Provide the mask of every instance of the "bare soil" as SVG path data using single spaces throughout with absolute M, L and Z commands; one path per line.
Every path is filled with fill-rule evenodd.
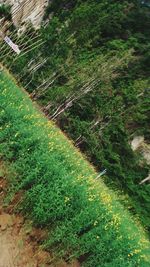
M 47 233 L 40 229 L 33 228 L 31 223 L 24 220 L 22 216 L 14 214 L 12 206 L 14 205 L 14 203 L 6 208 L 2 207 L 4 206 L 3 200 L 5 195 L 6 181 L 1 175 L 3 172 L 1 168 L 0 173 L 0 267 L 60 267 L 80 267 L 79 263 L 75 260 L 70 264 L 65 263 L 64 261 L 60 261 L 56 263 L 52 264 L 52 255 L 47 252 L 42 250 L 40 246 L 40 242 Z M 19 200 L 17 195 L 15 202 Z
M 6 184 L 5 181 L 1 177 L 0 182 L 0 267 L 45 267 L 50 266 L 47 261 L 50 261 L 50 255 L 48 252 L 42 251 L 35 240 L 39 238 L 40 230 L 38 235 L 36 235 L 35 229 L 33 230 L 30 224 L 26 224 L 23 217 L 19 216 L 15 214 L 10 214 L 6 211 L 10 208 L 4 209 L 3 206 L 3 200 L 5 192 L 4 193 L 4 188 Z M 35 241 L 31 241 L 32 238 Z
M 6 213 L 2 213 L 0 216 L 0 267 L 30 267 L 37 267 L 38 265 L 38 261 L 37 257 L 34 257 L 32 246 L 26 242 L 24 235 L 21 233 L 20 222 L 19 218 L 10 215 Z

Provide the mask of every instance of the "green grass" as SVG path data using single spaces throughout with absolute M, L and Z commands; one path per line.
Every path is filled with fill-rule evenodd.
M 108 189 L 101 180 L 95 180 L 97 174 L 94 169 L 83 156 L 52 122 L 47 120 L 44 116 L 33 104 L 26 93 L 18 87 L 10 75 L 6 71 L 0 73 L 0 154 L 3 161 L 9 162 L 11 170 L 15 173 L 15 177 L 9 181 L 9 187 L 11 192 L 15 193 L 21 190 L 23 191 L 23 200 L 19 207 L 19 211 L 32 220 L 34 225 L 41 227 L 46 227 L 50 230 L 45 243 L 46 247 L 59 257 L 66 259 L 78 258 L 82 262 L 82 266 L 91 267 L 128 267 L 133 266 L 148 267 L 150 260 L 149 250 L 150 246 L 144 231 L 141 226 L 137 224 L 131 216 L 119 203 L 116 199 L 115 194 Z

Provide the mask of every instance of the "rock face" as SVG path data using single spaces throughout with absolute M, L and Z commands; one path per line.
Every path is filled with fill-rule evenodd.
M 11 9 L 13 21 L 16 27 L 20 28 L 21 24 L 24 22 L 31 22 L 35 28 L 38 28 L 40 26 L 44 13 L 46 7 L 48 3 L 48 0 L 0 0 L 0 4 L 5 4 L 3 3 L 9 4 L 13 7 Z
M 131 142 L 131 147 L 133 151 L 137 151 L 136 150 L 140 151 L 143 156 L 143 157 L 146 161 L 149 166 L 150 164 L 150 144 L 147 144 L 144 139 L 144 136 L 136 136 Z
M 150 165 L 150 144 L 147 144 L 144 139 L 144 136 L 136 136 L 131 142 L 131 147 L 133 151 L 137 151 L 138 150 L 141 154 L 148 165 Z M 148 176 L 149 177 L 147 177 L 140 182 L 139 184 L 143 184 L 147 182 L 150 183 L 150 172 Z
M 136 136 L 132 141 L 131 143 L 131 147 L 133 151 L 136 151 L 141 145 L 144 141 L 144 136 Z

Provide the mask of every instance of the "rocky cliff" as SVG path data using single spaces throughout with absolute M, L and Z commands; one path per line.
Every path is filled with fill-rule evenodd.
M 48 0 L 0 0 L 0 4 L 5 4 L 3 3 L 9 4 L 13 7 L 11 7 L 12 16 L 14 24 L 18 27 L 20 27 L 23 22 L 31 22 L 35 28 L 38 28 L 40 26 L 44 13 L 44 11 L 48 3 Z

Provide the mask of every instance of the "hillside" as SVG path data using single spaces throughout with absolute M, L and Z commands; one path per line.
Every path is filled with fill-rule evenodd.
M 150 186 L 149 181 L 150 108 L 150 1 L 130 0 L 123 1 L 109 0 L 55 0 L 50 1 L 45 10 L 44 0 L 35 1 L 21 0 L 19 5 L 15 0 L 12 10 L 8 5 L 0 4 L 0 65 L 0 88 L 1 92 L 0 101 L 0 154 L 2 163 L 8 168 L 7 187 L 5 203 L 27 219 L 32 220 L 34 226 L 44 229 L 48 234 L 39 243 L 54 255 L 52 265 L 60 258 L 68 262 L 75 258 L 83 267 L 126 267 L 131 266 L 138 267 L 149 267 L 147 246 L 150 235 Z M 21 53 L 17 56 L 4 40 L 7 35 L 19 48 Z M 18 205 L 13 205 L 14 200 L 19 198 Z M 26 22 L 31 18 L 30 24 Z
M 146 183 L 139 185 L 149 174 L 149 165 L 141 159 L 140 153 L 132 151 L 130 143 L 138 135 L 143 136 L 147 145 L 149 141 L 149 107 L 150 101 L 149 92 L 149 70 L 150 18 L 150 10 L 147 1 L 129 1 L 118 2 L 114 1 L 57 1 L 51 2 L 46 11 L 44 19 L 40 29 L 36 32 L 30 25 L 22 36 L 18 37 L 15 29 L 12 24 L 6 32 L 12 39 L 16 40 L 22 52 L 20 56 L 16 57 L 5 44 L 2 45 L 0 59 L 13 73 L 19 82 L 29 92 L 32 99 L 37 102 L 48 117 L 56 122 L 59 127 L 74 141 L 74 145 L 84 152 L 89 161 L 95 166 L 98 172 L 107 171 L 104 177 L 105 183 L 120 195 L 120 199 L 129 210 L 140 219 L 145 228 L 149 232 L 150 210 L 150 186 Z M 8 10 L 1 7 L 1 14 L 11 21 Z
M 132 266 L 149 267 L 149 243 L 143 229 L 119 203 L 116 199 L 115 194 L 108 189 L 101 179 L 97 179 L 98 175 L 94 169 L 82 155 L 55 125 L 44 116 L 32 102 L 24 91 L 17 86 L 14 79 L 5 71 L 1 71 L 0 76 L 0 88 L 1 92 L 0 105 L 0 151 L 1 159 L 8 167 L 9 178 L 7 181 L 7 203 L 13 201 L 15 195 L 19 193 L 20 197 L 17 206 L 15 210 L 23 214 L 26 218 L 30 218 L 35 226 L 42 228 L 46 228 L 48 232 L 46 240 L 44 240 L 44 247 L 54 253 L 54 259 L 63 258 L 68 262 L 76 257 L 83 266 L 96 267 L 100 266 L 111 267 L 121 266 L 123 267 Z

